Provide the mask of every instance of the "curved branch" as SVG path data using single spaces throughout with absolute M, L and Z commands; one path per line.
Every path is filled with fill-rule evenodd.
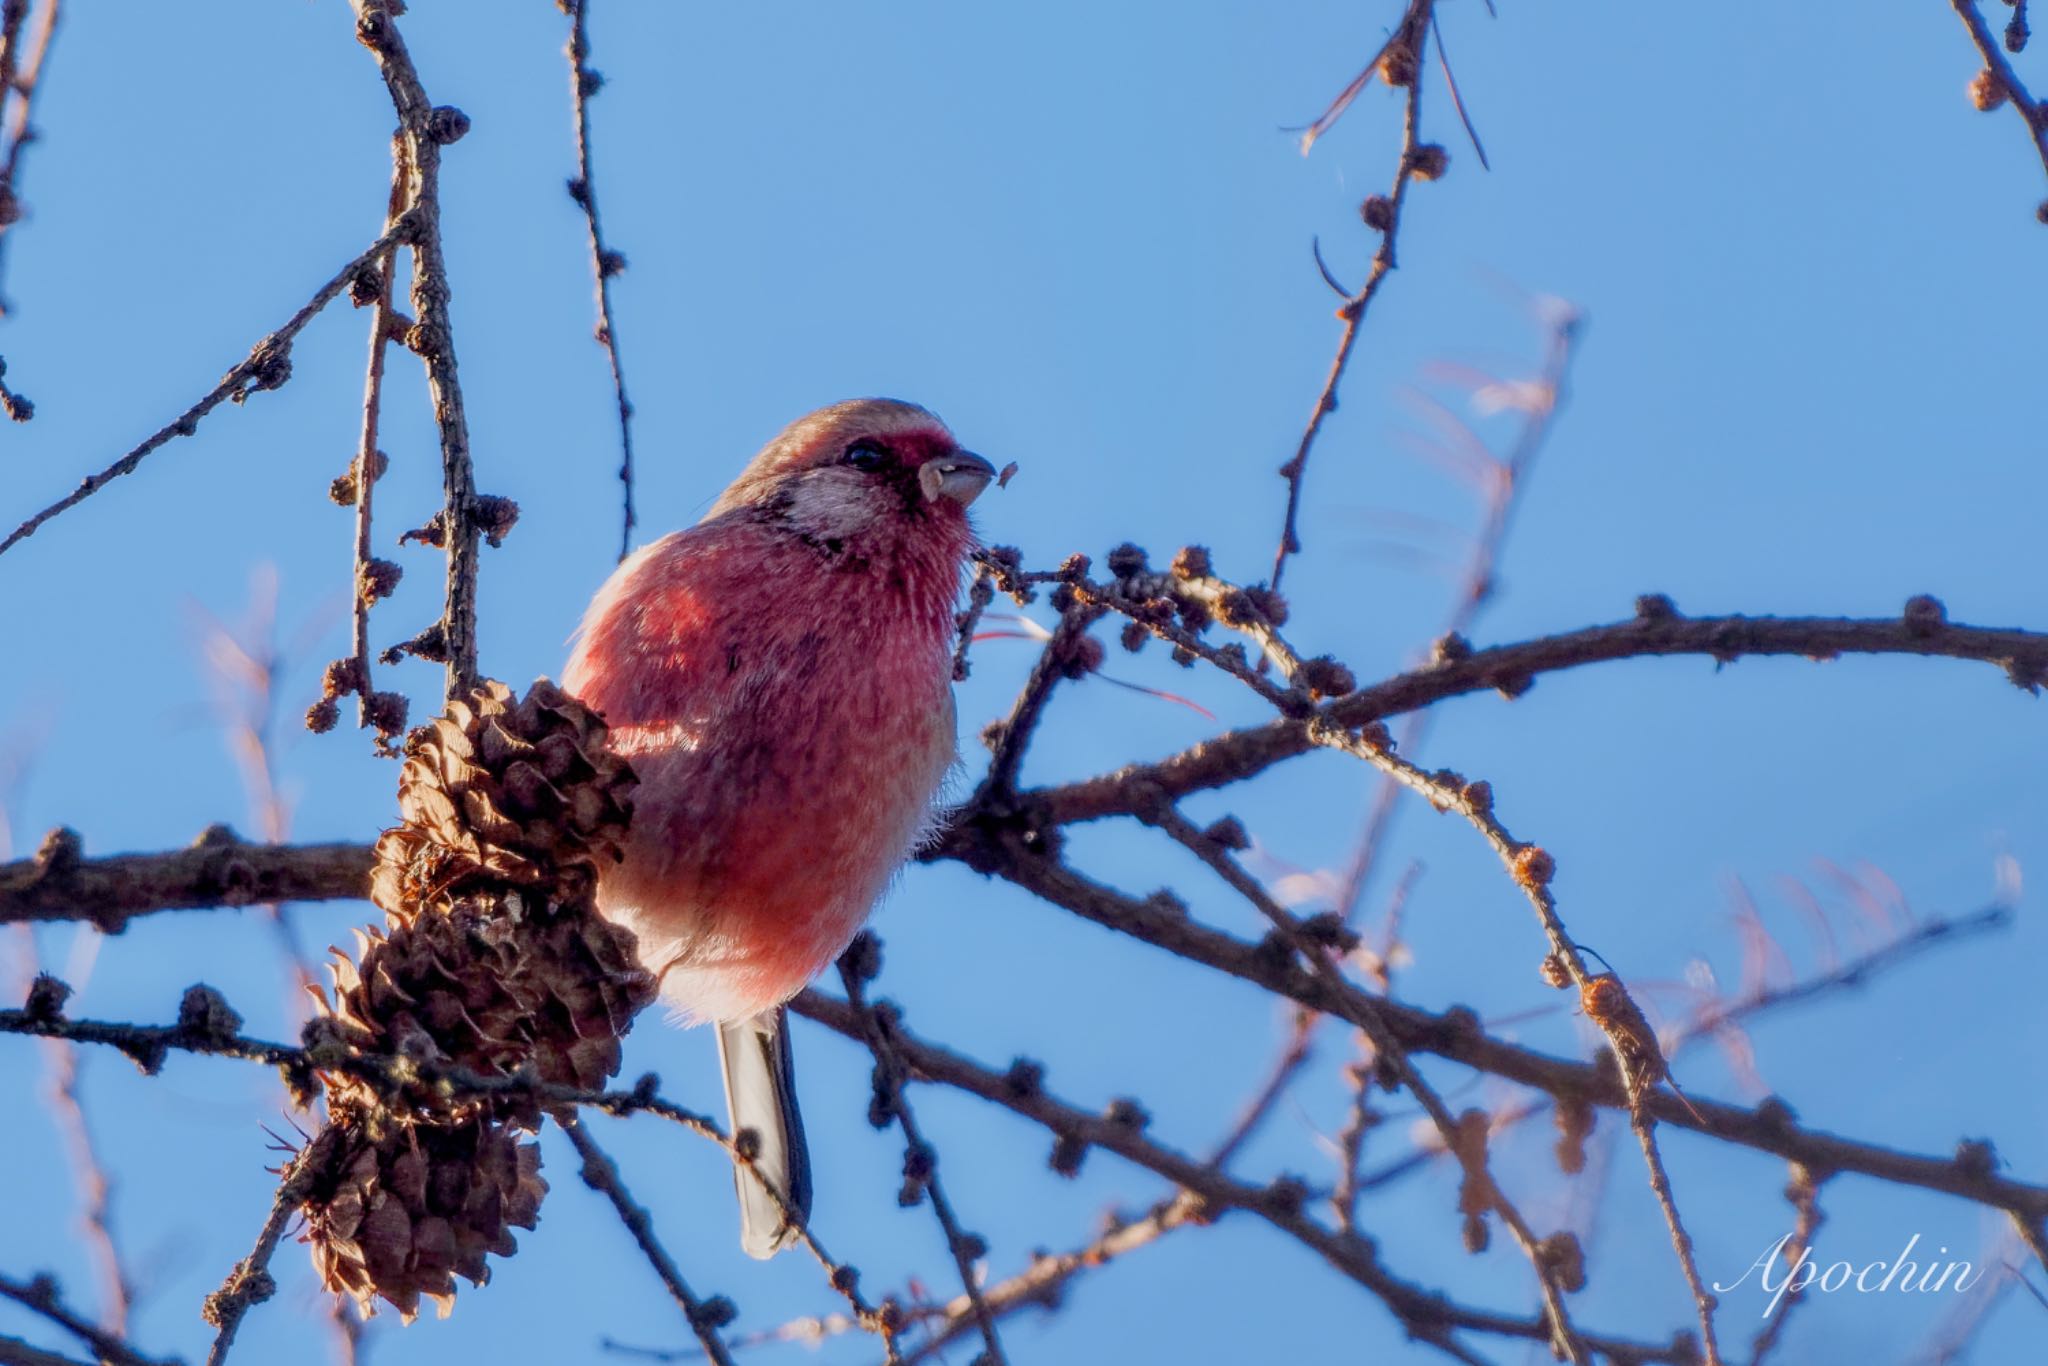
M 1662 598 L 1651 597 L 1636 618 L 1476 651 L 1455 640 L 1442 662 L 1390 677 L 1324 705 L 1322 715 L 1350 729 L 1472 692 L 1495 690 L 1518 697 L 1542 674 L 1610 661 L 1672 655 L 1705 655 L 1722 665 L 1746 656 L 1799 656 L 1823 661 L 1847 654 L 1906 654 L 1982 661 L 2002 668 L 2015 685 L 2032 692 L 2048 682 L 2048 633 L 1946 623 L 1931 598 L 1932 609 L 1894 618 L 1678 616 Z M 1061 824 L 1136 813 L 1143 801 L 1136 790 L 1150 784 L 1171 798 L 1240 781 L 1312 748 L 1306 720 L 1283 719 L 1212 737 L 1163 760 L 1130 766 L 1097 777 L 1020 794 L 1048 823 Z M 947 839 L 924 857 L 956 856 L 961 824 L 957 819 Z

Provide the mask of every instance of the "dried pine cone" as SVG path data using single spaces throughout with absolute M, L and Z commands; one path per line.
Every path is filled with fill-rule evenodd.
M 519 884 L 574 881 L 587 888 L 593 864 L 618 858 L 635 780 L 628 766 L 605 749 L 603 720 L 543 679 L 516 705 L 509 689 L 492 681 L 408 737 L 398 802 L 405 824 L 380 839 L 371 897 L 388 914 L 402 914 L 426 901 L 439 901 L 478 881 Z M 558 885 L 558 899 L 576 889 Z
M 398 799 L 404 823 L 379 839 L 371 897 L 386 912 L 386 928 L 359 931 L 356 957 L 335 956 L 333 1002 L 321 1027 L 361 1050 L 494 1076 L 521 1074 L 580 1088 L 599 1088 L 620 1065 L 620 1037 L 655 994 L 655 981 L 637 962 L 632 935 L 596 914 L 595 868 L 620 856 L 634 776 L 605 746 L 603 721 L 543 679 L 522 700 L 490 682 L 408 737 Z M 538 1128 L 542 1107 L 529 1095 L 443 1094 L 427 1083 L 393 1093 L 349 1074 L 328 1077 L 331 1121 L 316 1141 L 314 1194 L 307 1204 L 308 1237 L 327 1287 L 353 1296 L 366 1313 L 382 1297 L 410 1319 L 424 1295 L 448 1310 L 456 1274 L 482 1282 L 487 1252 L 510 1255 L 513 1227 L 533 1227 L 542 1192 L 537 1147 L 517 1143 L 514 1130 Z
M 518 1142 L 508 1125 L 481 1120 L 457 1125 L 391 1124 L 372 1137 L 364 1125 L 338 1121 L 324 1130 L 314 1144 L 328 1148 L 314 1157 L 329 1174 L 307 1206 L 307 1240 L 313 1244 L 315 1265 L 328 1289 L 350 1295 L 367 1317 L 379 1297 L 394 1305 L 409 1322 L 423 1296 L 434 1301 L 442 1317 L 452 1308 L 457 1273 L 480 1285 L 488 1278 L 487 1253 L 508 1257 L 517 1249 L 510 1228 L 533 1228 L 547 1184 L 539 1175 L 539 1145 Z

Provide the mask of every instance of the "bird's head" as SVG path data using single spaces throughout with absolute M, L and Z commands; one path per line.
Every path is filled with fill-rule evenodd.
M 870 398 L 841 402 L 798 419 L 768 443 L 717 501 L 706 520 L 741 511 L 774 517 L 807 537 L 869 549 L 912 539 L 934 538 L 963 554 L 972 541 L 965 510 L 997 474 L 987 460 L 961 448 L 946 426 L 925 408 L 897 400 Z

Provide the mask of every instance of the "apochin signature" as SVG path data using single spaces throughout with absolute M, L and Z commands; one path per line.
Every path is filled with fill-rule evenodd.
M 1894 1261 L 1871 1261 L 1860 1266 L 1841 1260 L 1823 1267 L 1812 1259 L 1811 1248 L 1802 1248 L 1785 1269 L 1777 1285 L 1772 1284 L 1773 1272 L 1794 1234 L 1788 1233 L 1766 1249 L 1738 1279 L 1725 1285 L 1717 1281 L 1712 1289 L 1724 1294 L 1740 1287 L 1756 1272 L 1760 1289 L 1772 1295 L 1761 1316 L 1770 1318 L 1787 1294 L 1813 1290 L 1830 1293 L 1853 1287 L 1859 1293 L 1964 1291 L 1981 1279 L 1982 1272 L 1969 1261 L 1935 1260 L 1923 1264 L 1909 1260 L 1921 1237 L 1914 1233 Z M 1945 1257 L 1949 1249 L 1942 1245 L 1937 1251 Z

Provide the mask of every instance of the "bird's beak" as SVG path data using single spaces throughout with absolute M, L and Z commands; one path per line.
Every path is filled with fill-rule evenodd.
M 996 470 L 988 461 L 970 452 L 957 450 L 947 455 L 928 460 L 919 467 L 918 474 L 920 488 L 928 502 L 942 497 L 950 499 L 964 507 L 972 503 L 996 476 Z

